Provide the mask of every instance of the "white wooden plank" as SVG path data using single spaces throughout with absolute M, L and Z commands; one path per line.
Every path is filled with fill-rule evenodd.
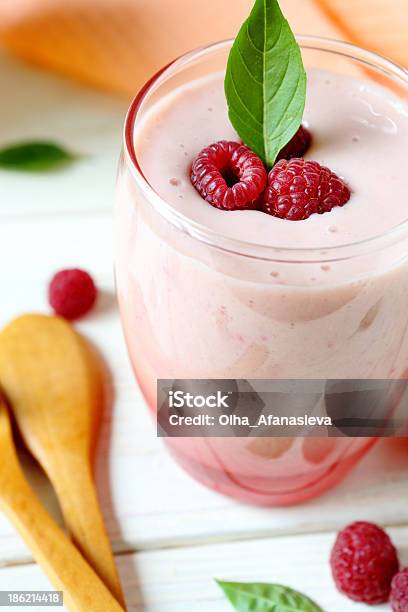
M 46 212 L 57 214 L 68 211 L 109 210 L 111 206 L 117 161 L 121 144 L 122 128 L 127 106 L 126 101 L 76 84 L 68 80 L 23 65 L 1 53 L 0 58 L 0 79 L 3 84 L 0 101 L 0 146 L 26 139 L 49 139 L 60 142 L 83 157 L 79 162 L 64 170 L 47 174 L 30 174 L 0 171 L 0 219 L 10 215 L 17 216 L 38 214 Z
M 279 583 L 293 587 L 310 596 L 327 612 L 362 612 L 368 608 L 362 604 L 355 604 L 336 591 L 330 573 L 328 560 L 335 533 L 295 536 L 201 546 L 117 556 L 118 565 L 130 612 L 227 612 L 232 609 L 215 583 L 214 578 L 238 581 L 259 581 Z M 50 588 L 49 583 L 37 565 L 27 565 L 0 570 L 0 590 L 33 589 L 37 590 Z M 396 528 L 390 530 L 390 534 L 399 550 L 402 564 L 408 564 L 408 528 Z M 378 612 L 389 610 L 388 604 L 376 607 Z M 23 608 L 12 608 L 18 612 L 23 612 Z
M 0 276 L 1 296 L 0 325 L 24 311 L 48 311 L 46 296 L 47 281 L 55 269 L 66 266 L 79 265 L 91 270 L 104 293 L 101 303 L 94 313 L 78 325 L 103 353 L 112 370 L 115 399 L 113 412 L 105 416 L 98 457 L 98 485 L 105 515 L 115 550 L 139 550 L 207 541 L 215 541 L 334 529 L 360 517 L 391 525 L 407 523 L 405 494 L 407 481 L 408 442 L 382 442 L 341 486 L 321 498 L 299 507 L 283 509 L 264 509 L 248 507 L 221 496 L 199 485 L 182 472 L 167 455 L 155 434 L 154 426 L 135 383 L 127 357 L 113 295 L 113 286 L 110 215 L 94 214 L 54 219 L 7 221 L 0 224 Z M 0 516 L 0 563 L 31 559 L 30 555 L 4 517 Z M 50 497 L 49 488 L 36 485 Z

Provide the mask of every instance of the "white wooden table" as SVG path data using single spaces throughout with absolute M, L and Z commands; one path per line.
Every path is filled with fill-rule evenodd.
M 0 56 L 1 93 L 0 100 L 0 143 L 33 137 L 58 139 L 74 150 L 88 155 L 79 164 L 53 175 L 39 176 L 0 172 L 0 325 L 26 311 L 48 312 L 46 289 L 52 272 L 64 267 L 79 266 L 91 271 L 103 293 L 96 311 L 77 327 L 100 348 L 111 368 L 115 399 L 111 414 L 106 414 L 98 453 L 97 478 L 102 505 L 131 611 L 165 612 L 226 612 L 231 609 L 213 579 L 280 582 L 301 590 L 317 600 L 326 612 L 347 612 L 367 609 L 348 601 L 336 592 L 329 574 L 328 556 L 337 529 L 356 519 L 372 520 L 389 527 L 400 549 L 403 562 L 408 563 L 408 507 L 407 498 L 408 442 L 381 442 L 340 487 L 321 498 L 300 507 L 285 509 L 261 509 L 244 506 L 206 489 L 186 476 L 166 455 L 132 375 L 124 345 L 114 295 L 112 267 L 112 203 L 117 158 L 126 103 L 27 68 Z M 0 589 L 45 589 L 51 586 L 6 518 L 0 515 Z M 26 455 L 23 459 L 35 488 L 56 516 L 60 517 L 51 487 Z M 378 612 L 389 609 L 380 605 Z

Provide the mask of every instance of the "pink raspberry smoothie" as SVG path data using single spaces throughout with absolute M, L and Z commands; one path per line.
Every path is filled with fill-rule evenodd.
M 352 193 L 348 204 L 298 222 L 281 219 L 256 210 L 221 211 L 205 202 L 190 182 L 190 166 L 200 150 L 219 140 L 240 141 L 229 121 L 223 88 L 223 73 L 217 71 L 170 88 L 143 111 L 133 130 L 134 155 L 140 170 L 128 169 L 132 162 L 129 158 L 119 174 L 117 214 L 117 273 L 118 295 L 127 342 L 135 372 L 149 404 L 154 409 L 157 378 L 403 378 L 408 364 L 408 229 L 406 151 L 408 144 L 408 111 L 402 97 L 360 72 L 356 76 L 312 68 L 308 70 L 308 90 L 304 122 L 314 137 L 306 157 L 328 167 L 346 182 Z M 367 449 L 371 440 L 333 439 L 169 439 L 168 444 L 180 463 L 204 483 L 245 500 L 263 504 L 291 504 L 319 493 L 335 483 Z

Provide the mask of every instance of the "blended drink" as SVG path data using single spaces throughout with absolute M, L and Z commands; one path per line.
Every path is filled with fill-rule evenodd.
M 163 348 L 159 359 L 166 357 L 165 372 L 168 378 L 272 378 L 377 378 L 400 377 L 408 364 L 406 352 L 402 353 L 407 324 L 408 274 L 405 266 L 392 267 L 392 260 L 379 274 L 370 260 L 355 261 L 351 277 L 348 264 L 324 262 L 330 257 L 328 248 L 362 241 L 382 234 L 401 224 L 407 218 L 405 152 L 408 135 L 407 111 L 390 93 L 352 78 L 320 71 L 310 72 L 305 122 L 313 135 L 313 143 L 305 156 L 327 166 L 346 179 L 353 193 L 348 203 L 325 214 L 314 214 L 299 223 L 253 210 L 220 211 L 203 200 L 190 182 L 190 169 L 196 155 L 209 142 L 240 140 L 229 123 L 224 97 L 222 77 L 216 77 L 189 84 L 166 98 L 151 111 L 135 134 L 136 154 L 146 180 L 169 205 L 189 219 L 227 237 L 284 250 L 289 247 L 319 249 L 322 262 L 303 267 L 279 262 L 260 263 L 249 261 L 230 262 L 230 277 L 220 273 L 221 258 L 214 254 L 214 265 L 204 266 L 200 256 L 203 246 L 198 243 L 182 253 L 177 247 L 177 240 L 157 236 L 152 227 L 146 227 L 134 243 L 134 265 L 129 265 L 129 283 L 143 284 L 144 320 L 154 328 L 155 344 Z M 406 243 L 400 243 L 397 262 L 406 255 Z M 150 361 L 156 362 L 157 350 L 149 348 Z M 143 256 L 147 259 L 143 271 L 137 263 Z M 135 312 L 129 312 L 130 321 L 135 321 Z
M 156 409 L 156 381 L 160 378 L 311 379 L 404 378 L 408 361 L 408 320 L 407 211 L 406 147 L 408 142 L 408 111 L 401 97 L 356 66 L 353 74 L 311 68 L 307 70 L 307 95 L 302 127 L 271 168 L 244 144 L 230 122 L 224 90 L 224 72 L 207 70 L 172 87 L 167 86 L 128 124 L 131 153 L 119 176 L 117 214 L 117 279 L 120 308 L 130 355 L 139 382 L 151 409 Z M 325 438 L 204 438 L 166 440 L 177 460 L 198 479 L 218 490 L 257 504 L 293 504 L 335 485 L 372 443 L 369 439 Z M 252 171 L 254 182 L 231 194 L 229 190 Z M 300 156 L 289 148 L 303 147 Z

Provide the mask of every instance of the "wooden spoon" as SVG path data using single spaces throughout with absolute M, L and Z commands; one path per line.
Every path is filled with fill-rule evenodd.
M 66 525 L 80 551 L 119 602 L 124 606 L 124 599 L 110 545 L 99 506 L 92 471 L 93 453 L 98 432 L 103 401 L 103 386 L 100 366 L 93 351 L 65 320 L 60 318 L 41 315 L 25 315 L 11 322 L 0 334 L 0 384 L 8 398 L 19 428 L 28 447 L 50 478 L 60 502 Z
M 0 509 L 6 513 L 31 550 L 35 559 L 42 567 L 57 590 L 63 591 L 65 605 L 70 611 L 81 612 L 121 612 L 122 608 L 75 547 L 51 517 L 34 494 L 24 476 L 15 451 L 7 408 L 0 396 Z

